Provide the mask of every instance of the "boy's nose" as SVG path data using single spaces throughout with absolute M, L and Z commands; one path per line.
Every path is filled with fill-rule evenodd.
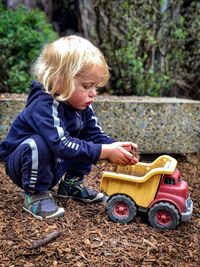
M 89 92 L 89 97 L 95 97 L 97 95 L 96 88 L 95 86 L 91 88 Z

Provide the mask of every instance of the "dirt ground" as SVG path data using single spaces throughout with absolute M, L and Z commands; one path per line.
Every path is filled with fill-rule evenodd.
M 188 182 L 194 206 L 193 216 L 190 222 L 180 224 L 177 229 L 163 232 L 151 227 L 148 223 L 146 217 L 140 215 L 132 222 L 126 225 L 121 225 L 108 220 L 105 210 L 104 204 L 98 204 L 88 205 L 70 200 L 59 200 L 60 205 L 64 206 L 66 211 L 64 218 L 53 219 L 41 221 L 34 218 L 22 210 L 23 203 L 22 190 L 14 186 L 6 174 L 2 163 L 0 163 L 0 267 L 9 266 L 37 267 L 41 266 L 76 267 L 105 267 L 110 266 L 114 267 L 129 266 L 133 267 L 142 266 L 148 267 L 152 266 L 183 267 L 195 267 L 200 266 L 200 166 L 200 154 L 189 154 L 182 156 L 175 156 L 178 161 L 178 166 L 181 171 L 183 179 Z M 94 188 L 98 189 L 102 171 L 109 170 L 114 166 L 102 160 L 93 170 L 88 178 L 87 183 Z M 58 237 L 47 244 L 36 248 L 31 248 L 32 241 L 41 239 L 56 230 L 61 233 Z M 143 154 L 141 161 L 148 160 Z

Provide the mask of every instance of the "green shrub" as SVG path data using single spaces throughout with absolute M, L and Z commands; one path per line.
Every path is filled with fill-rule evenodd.
M 199 55 L 199 15 L 200 5 L 199 1 L 167 1 L 163 0 L 155 1 L 131 0 L 121 0 L 117 1 L 113 0 L 108 1 L 104 0 L 93 0 L 96 22 L 93 31 L 98 45 L 104 53 L 111 69 L 110 92 L 119 95 L 141 95 L 158 96 L 167 95 L 179 80 L 191 79 L 193 73 L 198 78 L 199 70 L 199 61 L 197 54 Z M 187 3 L 190 7 L 183 7 Z
M 7 9 L 2 6 L 0 6 L 0 79 L 0 92 L 6 92 L 17 93 L 28 92 L 31 80 L 31 76 L 29 72 L 31 63 L 38 55 L 43 45 L 47 42 L 55 40 L 57 38 L 57 34 L 53 30 L 50 24 L 46 20 L 45 14 L 41 11 L 36 9 L 28 10 L 22 6 L 14 11 Z

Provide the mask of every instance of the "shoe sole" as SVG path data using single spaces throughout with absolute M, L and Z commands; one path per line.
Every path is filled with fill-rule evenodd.
M 103 201 L 104 200 L 104 196 L 106 196 L 102 193 L 98 193 L 96 197 L 97 198 L 90 200 L 92 199 L 86 199 L 80 198 L 73 196 L 65 195 L 57 194 L 58 197 L 63 198 L 72 198 L 72 199 L 81 201 L 81 202 L 90 204 L 93 203 L 98 203 Z
M 35 214 L 29 210 L 24 207 L 23 208 L 23 209 L 32 215 L 36 218 L 40 220 L 52 218 L 60 217 L 64 216 L 65 211 L 64 208 L 60 207 L 57 211 L 57 212 L 47 216 L 43 217 Z

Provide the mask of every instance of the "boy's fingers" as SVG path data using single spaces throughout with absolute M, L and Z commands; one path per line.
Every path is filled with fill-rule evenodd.
M 133 157 L 132 158 L 133 163 L 138 163 L 139 161 L 137 158 Z
M 137 144 L 130 142 L 129 142 L 122 143 L 122 146 L 125 147 L 129 147 L 131 149 L 137 149 L 138 148 Z
M 138 158 L 134 157 L 136 156 L 131 153 L 126 151 L 125 155 L 126 159 L 128 159 L 129 162 L 133 163 L 137 163 L 138 162 Z
M 133 143 L 132 144 L 133 149 L 137 149 L 138 148 L 137 144 Z
M 130 152 L 126 151 L 126 153 L 124 153 L 125 158 L 129 161 L 129 162 L 133 160 L 133 156 Z

